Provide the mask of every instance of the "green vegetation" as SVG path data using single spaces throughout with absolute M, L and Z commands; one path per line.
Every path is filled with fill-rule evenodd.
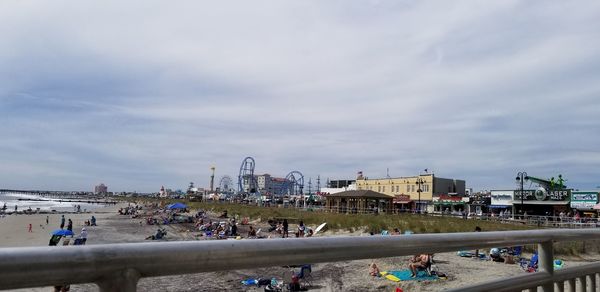
M 392 230 L 398 227 L 402 232 L 409 230 L 416 233 L 473 232 L 476 226 L 480 226 L 485 231 L 518 230 L 531 228 L 521 225 L 476 220 L 465 220 L 453 217 L 438 217 L 408 214 L 381 215 L 363 214 L 348 214 L 328 213 L 313 211 L 305 211 L 292 208 L 262 207 L 225 203 L 199 202 L 189 202 L 188 205 L 192 208 L 198 208 L 212 211 L 218 213 L 225 211 L 230 215 L 238 215 L 242 217 L 248 217 L 252 220 L 259 219 L 263 222 L 273 218 L 288 218 L 292 224 L 302 220 L 305 224 L 315 226 L 327 221 L 328 230 L 364 231 L 378 233 L 382 230 Z
M 519 224 L 503 223 L 491 221 L 473 220 L 466 220 L 454 217 L 443 217 L 407 214 L 381 215 L 363 214 L 349 214 L 327 213 L 316 211 L 304 211 L 292 208 L 265 207 L 219 202 L 185 202 L 192 209 L 202 209 L 218 213 L 227 211 L 229 216 L 249 217 L 251 221 L 258 219 L 262 222 L 275 218 L 281 219 L 286 218 L 292 223 L 296 223 L 301 219 L 306 224 L 313 227 L 327 221 L 327 230 L 342 230 L 350 232 L 370 232 L 379 233 L 383 230 L 392 230 L 397 227 L 403 232 L 409 230 L 415 233 L 439 233 L 462 232 L 473 232 L 478 225 L 484 231 L 525 230 L 534 228 Z M 600 253 L 600 241 L 589 241 L 587 242 L 564 242 L 554 243 L 555 254 L 560 255 L 576 256 L 588 252 Z M 169 204 L 176 200 L 142 199 L 136 197 L 137 201 L 152 202 L 158 202 L 163 201 Z M 536 245 L 527 245 L 525 250 L 531 252 L 535 251 Z

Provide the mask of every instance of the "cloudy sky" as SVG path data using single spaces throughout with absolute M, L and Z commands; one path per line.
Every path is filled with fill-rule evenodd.
M 549 177 L 562 173 L 570 187 L 594 190 L 600 183 L 600 2 L 596 1 L 222 1 L 62 1 L 42 2 L 14 0 L 0 3 L 0 188 L 88 190 L 102 181 L 113 191 L 156 191 L 162 186 L 185 189 L 191 180 L 200 186 L 208 186 L 211 165 L 216 166 L 216 181 L 225 174 L 236 178 L 244 156 L 256 158 L 256 172 L 282 176 L 295 169 L 309 178 L 353 178 L 358 170 L 372 178 L 390 176 L 410 176 L 427 168 L 440 177 L 464 179 L 476 190 L 514 188 L 516 172 L 523 170 L 534 176 Z

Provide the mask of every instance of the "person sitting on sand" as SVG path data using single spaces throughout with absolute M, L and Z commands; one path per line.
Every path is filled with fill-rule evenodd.
M 302 219 L 299 223 L 298 228 L 298 236 L 296 237 L 304 237 L 305 229 L 305 227 L 303 222 Z
M 308 231 L 305 235 L 305 237 L 312 237 L 314 234 L 314 232 L 312 228 L 308 228 Z
M 426 254 L 419 254 L 421 255 L 416 255 L 411 259 L 409 264 L 409 268 L 411 271 L 411 278 L 415 278 L 417 275 L 418 269 L 425 269 L 428 267 L 430 260 L 430 255 Z
M 505 262 L 505 260 L 502 256 L 499 248 L 492 248 L 490 251 L 490 259 L 495 262 Z
M 370 270 L 369 273 L 369 274 L 374 277 L 380 277 L 380 271 L 377 265 L 373 262 L 369 265 Z
M 256 230 L 253 230 L 255 229 L 251 226 L 248 228 L 250 228 L 248 232 L 248 237 L 256 237 Z

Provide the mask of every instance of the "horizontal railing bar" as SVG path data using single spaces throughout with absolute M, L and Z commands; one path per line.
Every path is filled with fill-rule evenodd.
M 569 268 L 565 269 L 555 270 L 553 279 L 555 282 L 569 280 L 584 275 L 598 273 L 600 272 L 600 261 L 595 263 L 587 264 Z
M 500 279 L 451 290 L 446 291 L 469 291 L 473 292 L 478 291 L 519 291 L 534 286 L 540 286 L 552 282 L 561 282 L 583 276 L 600 272 L 600 263 L 596 263 L 588 264 L 554 271 L 554 275 L 552 276 L 545 272 L 541 272 Z
M 446 290 L 444 291 L 453 292 L 473 292 L 492 291 L 499 292 L 520 291 L 534 287 L 540 286 L 548 283 L 552 281 L 552 278 L 550 274 L 546 272 L 536 272 L 538 273 L 524 274 L 508 278 L 504 278 L 482 283 L 476 284 L 469 286 Z
M 501 247 L 552 241 L 570 241 L 596 239 L 600 238 L 600 230 L 562 229 L 541 230 L 429 234 L 419 234 L 395 236 L 335 237 L 284 239 L 222 240 L 162 242 L 53 247 L 0 248 L 0 288 L 7 289 L 46 286 L 61 283 L 87 283 L 100 281 L 103 277 L 124 269 L 133 269 L 144 277 L 243 269 L 296 264 L 329 262 L 411 255 L 421 253 L 434 253 L 490 247 Z

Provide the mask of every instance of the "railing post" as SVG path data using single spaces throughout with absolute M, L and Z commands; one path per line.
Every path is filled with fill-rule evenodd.
M 137 283 L 140 277 L 139 272 L 134 269 L 125 269 L 127 270 L 118 271 L 112 274 L 103 277 L 97 284 L 100 288 L 100 292 L 135 292 L 137 289 Z
M 596 279 L 595 274 L 591 274 L 593 275 L 587 275 L 586 278 L 587 286 L 586 291 L 592 292 L 596 292 L 595 281 Z
M 564 286 L 565 282 L 561 281 L 559 282 L 555 282 L 554 285 L 554 292 L 564 292 Z
M 565 282 L 566 284 L 566 291 L 573 292 L 577 291 L 576 290 L 576 284 L 575 279 L 570 279 Z
M 540 270 L 548 273 L 552 278 L 554 273 L 553 264 L 554 259 L 553 252 L 553 245 L 552 241 L 543 242 L 538 244 L 539 266 Z M 553 281 L 541 286 L 543 292 L 553 292 L 554 288 Z
M 577 278 L 579 282 L 580 285 L 577 288 L 577 292 L 586 292 L 586 280 L 585 276 L 582 276 Z

